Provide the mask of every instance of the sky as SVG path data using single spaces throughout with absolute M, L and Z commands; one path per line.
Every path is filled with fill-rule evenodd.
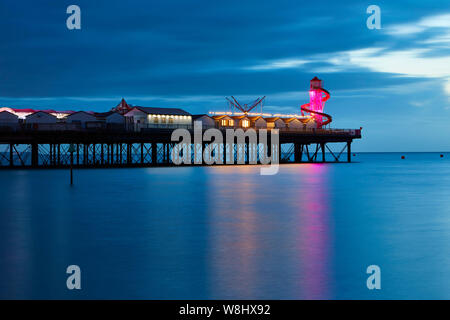
M 363 138 L 354 144 L 355 151 L 450 151 L 450 1 L 313 1 L 259 0 L 233 1 L 179 0 L 147 1 L 83 0 L 59 1 L 49 0 L 31 1 L 1 0 L 0 8 L 0 107 L 70 110 L 105 111 L 117 105 L 123 96 L 129 104 L 151 107 L 173 107 L 182 108 L 194 114 L 228 110 L 225 97 L 233 95 L 243 102 L 250 102 L 261 96 L 266 96 L 264 111 L 268 113 L 299 113 L 300 106 L 308 101 L 309 80 L 318 75 L 332 96 L 325 106 L 325 112 L 333 116 L 332 128 L 363 128 Z M 81 30 L 69 30 L 66 25 L 68 6 L 74 4 L 81 8 Z M 370 15 L 366 11 L 370 5 L 378 5 L 381 11 L 381 29 L 368 29 L 366 22 Z

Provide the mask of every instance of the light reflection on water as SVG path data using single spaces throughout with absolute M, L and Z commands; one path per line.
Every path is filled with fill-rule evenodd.
M 0 187 L 2 194 L 0 210 L 0 298 L 96 298 L 203 299 L 214 298 L 233 299 L 428 298 L 450 298 L 448 271 L 450 267 L 450 171 L 449 154 L 443 159 L 436 158 L 434 154 L 410 154 L 404 162 L 395 154 L 358 154 L 359 164 L 324 164 L 282 165 L 278 176 L 261 176 L 256 166 L 87 170 L 75 170 L 75 187 L 68 187 L 68 174 L 67 170 L 0 171 Z M 65 289 L 65 268 L 70 264 L 79 264 L 83 273 L 83 290 L 73 293 Z M 382 267 L 382 290 L 378 292 L 367 291 L 365 268 L 371 263 Z

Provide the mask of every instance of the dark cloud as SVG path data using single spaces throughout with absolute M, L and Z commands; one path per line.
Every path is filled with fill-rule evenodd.
M 268 105 L 295 109 L 302 101 L 281 98 L 283 92 L 306 91 L 310 79 L 322 68 L 337 67 L 331 61 L 337 52 L 373 47 L 382 47 L 391 50 L 405 50 L 417 48 L 418 42 L 434 35 L 435 29 L 416 36 L 415 41 L 407 37 L 394 40 L 381 30 L 369 31 L 366 27 L 366 7 L 371 4 L 358 1 L 241 1 L 171 1 L 122 1 L 100 0 L 56 1 L 52 0 L 22 1 L 2 0 L 0 6 L 0 104 L 15 106 L 40 106 L 102 110 L 115 104 L 115 98 L 134 97 L 134 104 L 180 105 L 196 112 L 206 111 L 213 107 L 220 108 L 220 97 L 232 94 L 244 96 L 268 95 Z M 326 87 L 342 96 L 334 100 L 337 115 L 346 116 L 338 110 L 349 110 L 349 105 L 357 103 L 358 116 L 348 114 L 346 119 L 354 119 L 357 124 L 342 123 L 351 126 L 358 126 L 358 119 L 371 116 L 376 108 L 388 112 L 386 100 L 379 108 L 380 99 L 384 98 L 381 88 L 416 85 L 425 80 L 417 77 L 405 78 L 396 74 L 375 72 L 366 68 L 359 67 L 319 75 L 325 78 Z M 449 5 L 447 0 L 430 2 L 418 1 L 377 1 L 382 10 L 382 25 L 408 23 L 426 15 L 441 14 Z M 294 68 L 263 70 L 253 70 L 249 67 L 284 59 L 307 59 L 307 64 Z M 69 31 L 66 27 L 66 7 L 72 4 L 80 5 L 82 12 L 82 31 Z M 408 96 L 399 94 L 389 100 L 390 112 L 400 114 L 410 107 Z M 448 54 L 448 49 L 438 48 L 427 55 Z M 415 97 L 426 105 L 426 96 Z M 448 98 L 439 91 L 439 96 L 444 100 Z M 358 96 L 362 91 L 365 98 Z

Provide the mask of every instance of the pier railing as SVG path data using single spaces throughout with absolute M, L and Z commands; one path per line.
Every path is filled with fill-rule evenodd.
M 0 126 L 0 134 L 5 133 L 17 133 L 38 134 L 41 132 L 67 133 L 72 132 L 83 132 L 107 134 L 140 132 L 141 133 L 149 133 L 160 130 L 169 131 L 180 129 L 194 130 L 193 125 L 169 124 L 152 125 L 142 126 L 138 128 L 114 125 L 115 126 L 91 127 L 83 127 L 78 124 L 77 125 L 61 124 L 44 124 L 37 126 Z M 305 128 L 251 128 L 244 128 L 234 127 L 230 128 L 213 126 L 202 125 L 202 130 L 206 130 L 211 128 L 215 128 L 223 130 L 228 129 L 242 129 L 245 131 L 249 129 L 253 129 L 257 131 L 264 129 L 270 131 L 274 129 L 278 129 L 281 134 L 288 134 L 323 135 L 336 135 L 356 137 L 361 137 L 361 129 L 333 129 L 329 128 L 325 129 Z

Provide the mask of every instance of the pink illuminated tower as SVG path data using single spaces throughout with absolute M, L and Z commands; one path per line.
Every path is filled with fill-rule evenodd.
M 306 104 L 301 106 L 301 111 L 309 113 L 314 119 L 317 124 L 318 128 L 320 128 L 325 125 L 331 122 L 331 116 L 327 115 L 328 114 L 323 113 L 324 106 L 326 101 L 328 100 L 330 96 L 329 92 L 322 87 L 322 80 L 316 77 L 314 77 L 310 82 L 310 89 L 309 93 L 310 97 L 310 102 Z M 328 118 L 324 123 L 323 118 L 324 117 Z

